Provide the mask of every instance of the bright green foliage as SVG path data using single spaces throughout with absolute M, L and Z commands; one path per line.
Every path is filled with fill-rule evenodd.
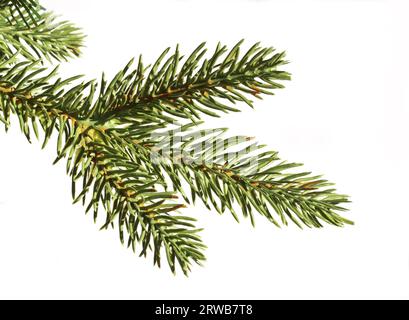
M 38 4 L 37 1 L 10 1 L 0 0 L 0 8 L 4 8 L 0 13 L 0 56 L 3 60 L 8 59 L 18 52 L 24 58 L 31 60 L 45 58 L 49 60 L 54 59 L 58 61 L 74 57 L 79 55 L 79 50 L 82 44 L 83 37 L 78 28 L 68 22 L 58 22 L 52 13 L 45 12 Z
M 40 18 L 42 9 L 40 5 L 37 0 L 0 0 L 0 8 L 5 14 L 9 14 L 9 16 L 15 16 L 15 12 L 23 19 L 28 27 L 35 25 L 38 19 Z
M 141 56 L 133 68 L 133 60 L 108 83 L 104 77 L 99 81 L 79 82 L 80 77 L 65 79 L 58 78 L 58 71 L 40 67 L 43 59 L 65 60 L 79 54 L 83 37 L 77 28 L 66 22 L 59 22 L 41 8 L 36 1 L 0 1 L 0 121 L 8 128 L 14 114 L 18 118 L 21 130 L 30 142 L 33 135 L 42 139 L 44 148 L 53 134 L 57 136 L 57 161 L 67 159 L 67 172 L 72 180 L 72 193 L 74 202 L 82 202 L 97 220 L 101 205 L 107 219 L 102 229 L 117 225 L 121 241 L 144 255 L 149 251 L 154 252 L 154 263 L 159 265 L 164 253 L 171 269 L 174 273 L 178 264 L 186 275 L 193 261 L 200 264 L 205 258 L 202 252 L 205 247 L 201 241 L 193 218 L 180 215 L 179 210 L 199 198 L 209 209 L 213 208 L 220 213 L 228 211 L 239 221 L 239 210 L 254 223 L 254 212 L 258 212 L 277 226 L 292 221 L 299 226 L 321 227 L 323 222 L 339 226 L 352 223 L 339 215 L 348 200 L 346 196 L 337 194 L 327 181 L 310 173 L 286 171 L 301 165 L 278 160 L 277 152 L 268 151 L 247 137 L 224 137 L 226 129 L 204 130 L 200 127 L 202 115 L 219 116 L 223 113 L 240 111 L 240 104 L 253 106 L 252 97 L 260 98 L 261 94 L 273 94 L 274 89 L 284 88 L 280 81 L 290 79 L 290 75 L 278 68 L 286 63 L 283 53 L 277 53 L 271 48 L 263 48 L 258 44 L 241 54 L 241 41 L 230 50 L 219 44 L 213 53 L 207 54 L 204 42 L 190 55 L 184 58 L 177 47 L 172 54 L 167 48 L 152 65 L 144 65 Z M 183 199 L 182 203 L 178 202 L 178 193 Z

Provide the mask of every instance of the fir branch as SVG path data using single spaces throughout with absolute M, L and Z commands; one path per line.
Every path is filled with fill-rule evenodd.
M 256 143 L 249 143 L 253 138 L 238 136 L 224 138 L 223 134 L 227 129 L 191 131 L 193 125 L 188 125 L 176 130 L 177 134 L 172 131 L 155 134 L 155 138 L 147 140 L 140 139 L 138 146 L 143 149 L 156 167 L 156 171 L 162 170 L 172 181 L 173 189 L 182 194 L 185 200 L 189 203 L 197 198 L 201 199 L 208 209 L 214 208 L 221 214 L 228 209 L 233 215 L 235 219 L 239 220 L 234 207 L 234 203 L 238 204 L 245 217 L 249 217 L 254 225 L 253 210 L 257 211 L 277 226 L 281 225 L 271 212 L 275 212 L 282 224 L 287 225 L 289 219 L 298 226 L 321 227 L 323 222 L 339 226 L 353 223 L 337 213 L 347 210 L 341 206 L 348 202 L 348 197 L 336 193 L 332 183 L 318 176 L 312 176 L 310 172 L 288 172 L 287 170 L 303 166 L 296 163 L 288 163 L 279 159 L 277 151 L 264 151 L 264 146 Z M 190 188 L 191 197 L 186 196 L 183 182 L 187 183 Z M 236 152 L 234 148 L 242 145 L 241 149 Z
M 42 8 L 37 0 L 0 0 L 0 10 L 8 10 L 10 17 L 15 18 L 16 14 L 23 20 L 27 27 L 30 27 L 36 24 L 41 15 Z
M 241 110 L 234 106 L 238 102 L 243 102 L 253 107 L 252 97 L 261 98 L 262 94 L 274 94 L 273 90 L 285 87 L 278 81 L 291 79 L 289 73 L 277 69 L 282 65 L 286 64 L 284 52 L 276 53 L 274 48 L 262 48 L 258 43 L 251 47 L 244 55 L 240 56 L 242 40 L 229 51 L 219 43 L 213 55 L 208 58 L 204 58 L 206 52 L 205 43 L 201 44 L 183 61 L 177 46 L 175 53 L 168 57 L 169 48 L 165 50 L 151 67 L 145 67 L 140 56 L 132 86 L 133 90 L 126 104 L 115 105 L 103 110 L 104 119 L 118 118 L 122 116 L 131 117 L 142 108 L 149 108 L 150 112 L 155 112 L 181 118 L 200 119 L 202 114 L 218 117 L 220 112 L 237 112 Z
M 58 21 L 53 13 L 47 12 L 42 9 L 36 10 L 36 15 L 35 24 L 28 24 L 28 20 L 33 16 L 33 12 L 24 6 L 13 9 L 9 8 L 0 10 L 0 57 L 4 60 L 8 59 L 16 53 L 20 54 L 26 59 L 33 61 L 39 59 L 43 59 L 60 61 L 79 56 L 84 37 L 79 29 L 72 24 L 66 21 Z
M 177 198 L 174 192 L 157 191 L 156 186 L 164 187 L 164 182 L 156 177 L 142 157 L 130 146 L 124 146 L 105 134 L 105 129 L 94 125 L 90 122 L 77 118 L 73 111 L 76 106 L 85 104 L 86 100 L 78 90 L 85 90 L 88 84 L 80 85 L 68 91 L 59 91 L 59 96 L 54 96 L 56 90 L 60 89 L 62 84 L 67 85 L 75 79 L 59 80 L 51 86 L 49 82 L 56 72 L 35 78 L 43 70 L 39 69 L 24 77 L 28 70 L 36 66 L 32 63 L 17 64 L 14 69 L 2 75 L 3 82 L 0 86 L 0 109 L 3 113 L 2 121 L 8 124 L 11 113 L 15 113 L 20 121 L 20 127 L 29 140 L 31 129 L 39 136 L 37 120 L 44 132 L 43 148 L 46 146 L 53 132 L 57 132 L 57 156 L 55 163 L 67 157 L 67 173 L 72 177 L 72 195 L 75 203 L 81 201 L 86 204 L 88 192 L 91 196 L 86 211 L 94 210 L 94 219 L 97 219 L 100 202 L 107 214 L 104 229 L 113 224 L 116 218 L 121 241 L 125 242 L 124 229 L 126 229 L 128 236 L 127 244 L 135 250 L 137 241 L 142 245 L 141 255 L 146 255 L 148 248 L 154 251 L 154 263 L 160 266 L 161 256 L 161 248 L 165 249 L 167 259 L 171 270 L 175 273 L 177 261 L 185 274 L 190 270 L 191 260 L 199 264 L 205 259 L 201 251 L 205 248 L 197 234 L 200 230 L 193 226 L 195 219 L 171 213 L 185 206 L 171 201 Z M 82 189 L 77 195 L 76 188 L 82 177 Z M 14 87 L 9 85 L 14 81 Z
M 72 177 L 72 191 L 75 202 L 82 201 L 88 211 L 93 210 L 96 220 L 101 202 L 107 214 L 104 229 L 117 220 L 121 240 L 125 242 L 125 229 L 128 245 L 135 249 L 136 243 L 140 243 L 143 256 L 150 248 L 154 253 L 154 263 L 159 265 L 161 248 L 165 249 L 169 266 L 175 272 L 176 260 L 186 274 L 192 261 L 199 263 L 205 259 L 201 251 L 204 247 L 190 218 L 178 216 L 175 212 L 185 205 L 172 202 L 176 191 L 188 202 L 200 198 L 209 209 L 213 206 L 220 214 L 229 210 L 238 221 L 235 202 L 254 224 L 253 211 L 257 211 L 278 226 L 291 220 L 299 226 L 320 227 L 324 222 L 340 226 L 350 222 L 338 214 L 348 200 L 346 196 L 336 194 L 327 181 L 304 172 L 298 173 L 285 173 L 286 169 L 299 166 L 293 163 L 280 162 L 276 152 L 264 151 L 256 144 L 250 144 L 248 137 L 234 137 L 233 147 L 245 143 L 240 153 L 232 151 L 231 139 L 223 138 L 224 130 L 198 131 L 200 138 L 193 132 L 202 113 L 217 115 L 209 110 L 238 111 L 230 105 L 243 101 L 251 105 L 248 95 L 259 96 L 281 86 L 276 80 L 289 78 L 287 73 L 276 69 L 284 63 L 283 54 L 272 54 L 274 49 L 264 49 L 254 46 L 243 57 L 239 57 L 240 42 L 223 59 L 219 60 L 226 50 L 219 45 L 214 55 L 208 60 L 202 60 L 204 49 L 202 44 L 179 68 L 179 50 L 162 64 L 166 51 L 151 68 L 144 67 L 141 57 L 135 70 L 131 69 L 132 61 L 109 82 L 103 77 L 99 85 L 96 80 L 74 84 L 80 78 L 56 79 L 57 68 L 45 74 L 47 68 L 37 68 L 41 61 L 18 62 L 18 52 L 7 60 L 0 61 L 0 120 L 8 129 L 12 113 L 18 117 L 21 129 L 30 142 L 32 132 L 39 138 L 40 127 L 44 133 L 43 147 L 47 144 L 54 131 L 57 135 L 57 161 L 67 158 L 67 173 Z M 178 118 L 186 118 L 194 121 L 180 128 L 180 144 L 174 143 L 175 134 L 162 130 Z M 153 162 L 155 154 L 162 148 L 169 150 L 163 162 Z M 186 196 L 183 185 L 187 183 L 192 196 Z M 204 142 L 208 143 L 200 151 L 196 147 Z M 169 190 L 169 178 L 175 191 Z M 77 193 L 78 183 L 83 187 Z
M 161 265 L 161 248 L 165 249 L 167 260 L 172 271 L 176 272 L 176 261 L 186 275 L 190 270 L 191 260 L 199 264 L 206 259 L 201 251 L 205 248 L 198 234 L 201 230 L 194 227 L 195 219 L 171 213 L 186 206 L 169 202 L 178 197 L 172 192 L 160 192 L 154 188 L 161 183 L 156 177 L 143 166 L 138 164 L 138 159 L 131 157 L 128 149 L 114 142 L 109 146 L 99 142 L 93 131 L 89 131 L 82 148 L 71 147 L 76 150 L 67 162 L 72 164 L 71 174 L 74 187 L 79 176 L 83 175 L 82 183 L 83 189 L 79 195 L 75 197 L 76 202 L 82 200 L 85 204 L 88 191 L 92 196 L 87 208 L 87 212 L 93 208 L 95 220 L 97 216 L 99 203 L 102 202 L 107 215 L 105 224 L 102 229 L 108 228 L 116 218 L 121 242 L 125 242 L 124 229 L 126 229 L 128 236 L 127 244 L 135 251 L 137 242 L 141 244 L 141 255 L 146 256 L 148 250 L 152 250 L 154 254 L 154 264 Z M 100 132 L 102 140 L 108 142 L 107 138 Z M 93 163 L 90 169 L 89 162 Z

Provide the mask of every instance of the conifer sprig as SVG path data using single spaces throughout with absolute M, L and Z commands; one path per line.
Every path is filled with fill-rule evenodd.
M 190 187 L 191 197 L 183 196 L 187 202 L 200 198 L 209 210 L 211 206 L 221 214 L 228 209 L 233 215 L 235 219 L 239 220 L 234 204 L 238 204 L 245 217 L 249 217 L 254 225 L 254 219 L 252 211 L 256 211 L 278 226 L 282 224 L 287 225 L 289 219 L 301 228 L 303 224 L 308 227 L 322 227 L 322 222 L 340 226 L 353 223 L 337 214 L 345 210 L 341 205 L 348 202 L 348 196 L 336 194 L 333 184 L 319 176 L 312 176 L 310 172 L 294 172 L 293 168 L 301 168 L 302 164 L 281 161 L 276 151 L 265 151 L 265 146 L 254 142 L 252 137 L 236 136 L 225 138 L 224 134 L 227 129 L 191 131 L 191 126 L 184 126 L 178 130 L 159 135 L 157 139 L 149 141 L 148 145 L 156 146 L 156 150 L 165 150 L 159 156 L 159 165 L 172 181 L 173 189 L 184 195 L 183 182 L 187 183 Z
M 280 69 L 285 63 L 284 54 L 257 44 L 242 53 L 242 40 L 230 50 L 220 44 L 207 56 L 204 42 L 184 58 L 177 47 L 172 55 L 167 48 L 152 65 L 144 65 L 141 56 L 133 68 L 133 60 L 109 82 L 103 76 L 101 80 L 82 81 L 80 76 L 64 79 L 58 78 L 58 67 L 51 70 L 41 66 L 44 59 L 65 60 L 79 53 L 83 37 L 77 28 L 66 22 L 58 22 L 34 1 L 0 1 L 0 75 L 0 120 L 8 130 L 14 114 L 29 142 L 33 135 L 42 140 L 44 148 L 55 133 L 57 142 L 57 156 L 54 163 L 67 159 L 66 170 L 72 181 L 71 188 L 74 202 L 82 202 L 88 212 L 92 212 L 96 221 L 102 208 L 105 213 L 105 221 L 101 229 L 117 226 L 121 241 L 144 255 L 152 250 L 155 264 L 160 265 L 161 256 L 165 256 L 172 271 L 179 265 L 185 274 L 189 272 L 192 262 L 200 264 L 204 259 L 203 246 L 194 218 L 181 216 L 178 211 L 199 198 L 209 209 L 213 208 L 221 214 L 228 211 L 239 221 L 239 211 L 254 224 L 254 211 L 259 213 L 277 226 L 293 221 L 297 226 L 321 227 L 324 222 L 338 226 L 352 223 L 340 215 L 348 201 L 347 196 L 337 194 L 331 183 L 308 172 L 293 171 L 302 165 L 279 160 L 277 152 L 267 150 L 247 136 L 225 137 L 226 129 L 204 130 L 200 126 L 203 115 L 219 116 L 223 113 L 241 111 L 240 104 L 253 105 L 253 100 L 283 87 L 281 80 L 290 80 L 290 74 Z
M 117 222 L 121 242 L 125 242 L 135 250 L 137 241 L 142 245 L 141 255 L 146 255 L 148 248 L 154 251 L 154 263 L 160 265 L 161 248 L 164 247 L 170 268 L 175 271 L 177 261 L 185 274 L 190 270 L 191 260 L 199 263 L 205 259 L 202 251 L 205 247 L 197 234 L 201 230 L 194 227 L 194 218 L 182 216 L 176 212 L 186 205 L 175 203 L 177 197 L 175 192 L 165 190 L 165 182 L 149 163 L 149 159 L 131 144 L 127 144 L 118 136 L 105 134 L 105 129 L 77 116 L 79 109 L 85 107 L 89 98 L 84 95 L 84 91 L 90 84 L 81 84 L 64 91 L 77 77 L 64 80 L 59 79 L 51 81 L 56 73 L 56 69 L 50 73 L 40 76 L 44 69 L 35 69 L 36 63 L 18 63 L 12 68 L 0 68 L 0 110 L 2 114 L 0 121 L 6 124 L 7 129 L 10 124 L 10 114 L 16 114 L 19 120 L 21 129 L 30 142 L 33 131 L 40 138 L 40 128 L 43 132 L 43 148 L 47 145 L 53 133 L 57 133 L 57 157 L 55 163 L 67 157 L 67 173 L 71 176 L 73 203 L 82 202 L 86 207 L 86 212 L 92 211 L 96 221 L 101 202 L 106 213 L 106 221 L 101 229 L 105 229 Z M 78 193 L 78 185 L 82 188 Z
M 4 13 L 9 14 L 10 18 L 16 17 L 16 13 L 23 20 L 27 27 L 29 27 L 36 24 L 37 20 L 41 15 L 40 13 L 43 9 L 37 0 L 0 0 L 0 8 Z
M 122 115 L 131 116 L 142 108 L 179 118 L 185 118 L 193 120 L 201 119 L 201 114 L 218 117 L 221 112 L 236 112 L 241 111 L 235 105 L 239 102 L 243 102 L 253 107 L 252 97 L 261 98 L 262 94 L 274 94 L 273 90 L 285 87 L 278 81 L 290 79 L 290 74 L 277 68 L 287 63 L 284 52 L 276 53 L 274 48 L 262 48 L 258 42 L 241 56 L 240 52 L 243 41 L 242 39 L 229 51 L 225 45 L 218 44 L 213 54 L 206 58 L 205 43 L 201 43 L 185 60 L 180 53 L 178 45 L 172 55 L 168 55 L 170 48 L 166 49 L 150 67 L 144 67 L 141 56 L 129 87 L 127 98 L 127 103 L 115 104 L 103 111 L 101 115 L 106 119 L 121 117 Z
M 66 21 L 59 21 L 53 13 L 47 12 L 38 5 L 37 1 L 11 1 L 12 6 L 7 6 L 2 10 L 0 10 L 0 55 L 5 61 L 18 52 L 25 59 L 33 61 L 44 58 L 48 60 L 65 61 L 73 57 L 79 57 L 84 37 L 78 28 L 71 23 Z M 3 0 L 3 4 L 3 8 L 8 2 Z

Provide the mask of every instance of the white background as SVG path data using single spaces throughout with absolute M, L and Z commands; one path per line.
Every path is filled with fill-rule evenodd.
M 243 106 L 243 112 L 209 121 L 212 126 L 230 126 L 232 134 L 239 133 L 257 137 L 290 161 L 304 162 L 307 168 L 336 182 L 340 192 L 350 194 L 353 202 L 346 216 L 356 222 L 355 226 L 338 229 L 330 226 L 320 230 L 300 230 L 294 227 L 278 229 L 260 218 L 254 231 L 247 219 L 238 225 L 229 214 L 221 216 L 198 205 L 183 212 L 197 217 L 204 228 L 203 237 L 208 247 L 205 267 L 195 267 L 188 279 L 182 275 L 173 276 L 165 264 L 162 269 L 152 268 L 152 259 L 139 258 L 121 246 L 115 231 L 98 232 L 90 216 L 85 216 L 81 205 L 71 206 L 69 178 L 65 176 L 63 165 L 50 166 L 56 152 L 53 144 L 42 152 L 38 143 L 29 145 L 19 131 L 17 121 L 8 135 L 1 131 L 0 140 L 0 298 L 129 298 L 133 299 L 188 298 L 272 299 L 299 298 L 409 298 L 408 150 L 409 82 L 407 32 L 409 25 L 404 20 L 408 12 L 405 1 L 169 1 L 143 1 L 121 0 L 113 1 L 47 0 L 42 4 L 80 25 L 88 36 L 83 56 L 62 68 L 64 75 L 84 74 L 89 78 L 99 76 L 104 69 L 111 76 L 132 57 L 143 53 L 146 61 L 152 61 L 166 47 L 179 43 L 186 54 L 205 39 L 212 50 L 218 41 L 231 45 L 244 37 L 248 46 L 257 41 L 287 52 L 291 64 L 285 67 L 293 74 L 293 80 L 275 96 L 257 102 L 255 111 Z

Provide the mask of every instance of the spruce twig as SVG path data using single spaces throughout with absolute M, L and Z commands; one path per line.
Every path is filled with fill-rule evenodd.
M 282 80 L 290 80 L 290 75 L 280 68 L 286 64 L 285 53 L 262 47 L 258 43 L 242 53 L 242 40 L 230 50 L 219 43 L 214 52 L 208 54 L 205 43 L 200 44 L 190 55 L 183 57 L 177 47 L 170 55 L 171 49 L 167 48 L 152 65 L 144 65 L 141 56 L 135 64 L 132 59 L 109 83 L 103 75 L 101 80 L 82 81 L 80 76 L 64 79 L 58 78 L 58 67 L 52 70 L 42 67 L 44 60 L 55 61 L 67 60 L 78 55 L 84 38 L 79 29 L 68 22 L 60 22 L 33 0 L 0 0 L 0 120 L 8 130 L 12 122 L 12 115 L 17 117 L 22 131 L 30 142 L 33 135 L 42 140 L 44 148 L 54 133 L 57 139 L 57 156 L 54 163 L 67 159 L 67 172 L 72 181 L 72 195 L 75 202 L 81 202 L 97 221 L 102 206 L 105 216 L 104 229 L 116 225 L 121 241 L 144 255 L 153 250 L 154 264 L 159 265 L 164 253 L 171 269 L 174 273 L 178 264 L 186 275 L 194 262 L 199 264 L 205 260 L 204 248 L 193 218 L 180 215 L 179 210 L 199 198 L 207 207 L 221 213 L 228 211 L 239 221 L 239 210 L 254 223 L 254 211 L 259 213 L 277 226 L 287 225 L 289 220 L 299 226 L 320 227 L 325 223 L 340 226 L 353 223 L 340 215 L 348 201 L 348 196 L 338 194 L 329 182 L 319 176 L 293 170 L 302 165 L 279 160 L 277 152 L 266 150 L 251 138 L 238 136 L 226 138 L 227 129 L 205 130 L 200 127 L 203 116 L 219 116 L 224 113 L 240 111 L 243 104 L 253 107 L 253 100 L 283 87 Z

